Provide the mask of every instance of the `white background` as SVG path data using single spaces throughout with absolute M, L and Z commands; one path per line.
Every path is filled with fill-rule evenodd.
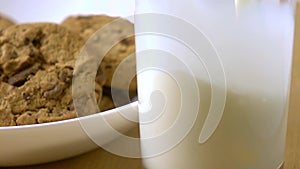
M 19 23 L 26 22 L 47 22 L 45 21 L 54 22 L 60 22 L 68 16 L 72 15 L 87 14 L 104 14 L 112 16 L 123 16 L 125 17 L 134 14 L 134 10 L 135 0 L 0 0 L 0 14 L 7 16 Z

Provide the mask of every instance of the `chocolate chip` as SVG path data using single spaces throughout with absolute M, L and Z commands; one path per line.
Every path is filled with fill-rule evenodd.
M 28 79 L 26 78 L 30 75 L 35 74 L 38 70 L 40 66 L 40 64 L 37 64 L 33 65 L 33 66 L 26 69 L 14 75 L 8 79 L 8 83 L 15 86 L 19 87 L 23 85 Z
M 67 110 L 69 111 L 73 111 L 74 110 L 74 106 L 75 105 L 71 104 L 67 106 Z
M 41 46 L 41 44 L 40 39 L 34 39 L 32 42 L 33 46 L 37 47 L 38 48 L 42 47 Z
M 61 72 L 60 71 L 58 76 L 60 80 L 64 82 L 69 83 L 72 81 L 72 76 L 73 72 L 72 74 L 73 71 L 72 70 L 68 68 L 64 68 Z
M 130 37 L 128 38 L 124 39 L 119 43 L 126 45 L 127 46 L 131 44 L 133 44 L 132 38 L 131 40 Z
M 62 112 L 58 112 L 57 115 L 59 116 L 63 116 L 64 113 Z
M 30 41 L 28 38 L 25 38 L 24 41 L 24 45 L 28 45 Z
M 63 85 L 60 83 L 58 83 L 54 88 L 45 92 L 44 92 L 43 96 L 47 98 L 56 98 L 60 96 L 62 94 L 63 90 Z

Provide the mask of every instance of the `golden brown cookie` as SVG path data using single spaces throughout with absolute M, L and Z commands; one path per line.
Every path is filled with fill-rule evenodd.
M 15 125 L 14 115 L 6 111 L 2 111 L 1 113 L 0 111 L 0 126 L 8 126 Z M 16 90 L 16 88 L 15 87 L 8 84 L 4 82 L 1 82 L 0 80 L 0 105 L 3 101 L 4 102 L 5 97 Z
M 101 101 L 98 103 L 100 111 L 104 111 L 109 110 L 115 108 L 115 106 L 113 101 L 111 97 L 107 96 L 103 96 Z
M 16 87 L 15 87 L 4 82 L 1 82 L 0 80 L 0 92 L 1 90 L 0 95 L 0 103 L 2 99 L 9 94 L 15 90 L 16 90 Z
M 136 81 L 135 76 L 129 86 L 128 74 L 135 72 L 135 59 L 134 54 L 135 50 L 134 37 L 122 38 L 119 43 L 113 45 L 109 44 L 110 40 L 120 35 L 125 31 L 133 33 L 133 26 L 130 22 L 123 20 L 100 35 L 89 37 L 100 28 L 117 18 L 105 16 L 89 16 L 85 17 L 70 17 L 64 21 L 63 26 L 51 23 L 37 23 L 14 25 L 0 31 L 0 126 L 22 125 L 35 124 L 56 121 L 77 117 L 79 112 L 88 113 L 79 115 L 84 115 L 96 113 L 97 109 L 104 111 L 130 102 L 127 96 L 128 87 L 130 91 L 130 97 L 136 95 Z M 107 89 L 116 88 L 118 92 L 114 94 L 109 92 L 102 96 L 103 89 L 102 85 L 106 86 Z M 98 55 L 105 55 L 100 67 L 98 67 L 98 60 L 96 59 Z M 99 45 L 111 45 L 112 48 L 106 54 L 105 47 Z M 117 79 L 112 86 L 112 76 L 117 73 Z M 94 88 L 91 91 L 87 86 L 96 81 Z M 89 42 L 88 48 L 81 50 L 85 42 Z M 112 96 L 116 96 L 117 104 L 113 104 Z M 99 106 L 95 109 L 89 107 Z M 94 95 L 96 99 L 94 103 Z
M 0 80 L 4 81 L 16 86 L 19 86 L 23 84 L 28 76 L 36 73 L 40 69 L 45 69 L 49 65 L 53 65 L 57 63 L 63 63 L 74 62 L 84 42 L 79 36 L 56 24 L 48 23 L 35 23 L 33 24 L 25 24 L 15 25 L 3 30 L 0 36 Z M 23 76 L 23 79 L 19 78 Z
M 124 19 L 102 15 L 91 15 L 89 16 L 73 16 L 68 18 L 63 21 L 61 25 L 71 30 L 80 34 L 83 39 L 88 40 L 88 44 L 85 44 L 89 46 L 90 53 L 95 55 L 98 57 L 105 56 L 103 59 L 101 64 L 103 65 L 105 76 L 106 74 L 105 85 L 107 87 L 111 87 L 126 90 L 136 90 L 137 87 L 136 78 L 134 75 L 136 71 L 135 52 L 135 43 L 134 36 L 128 37 L 124 37 L 116 44 L 110 44 L 110 50 L 108 51 L 103 50 L 103 44 L 109 44 L 110 40 L 118 36 L 122 37 L 122 33 L 127 32 L 126 34 L 134 35 L 134 31 L 133 24 L 128 21 Z M 112 78 L 115 72 L 122 61 L 127 62 L 121 66 L 118 70 L 118 78 L 116 82 L 112 84 Z M 101 31 L 100 29 L 104 27 L 109 27 L 107 31 Z M 113 26 L 108 24 L 112 22 L 115 22 Z
M 84 42 L 80 36 L 56 24 L 48 23 L 37 23 L 33 24 L 25 24 L 12 26 L 4 30 L 0 35 L 0 122 L 0 126 L 21 125 L 43 123 L 67 119 L 77 117 L 73 103 L 74 99 L 81 99 L 85 101 L 92 97 L 86 95 L 82 89 L 78 89 L 74 97 L 72 90 L 72 81 L 74 76 L 83 77 L 90 77 L 89 72 L 83 71 L 78 71 L 74 73 L 75 62 L 79 56 L 79 54 Z M 80 70 L 86 70 L 94 61 L 86 55 L 83 62 L 76 62 Z M 95 91 L 91 94 L 96 96 L 96 101 L 99 102 L 102 98 L 102 87 L 100 83 L 95 83 Z M 88 112 L 92 114 L 97 112 Z
M 113 21 L 118 18 L 104 15 L 90 15 L 86 16 L 71 16 L 65 19 L 61 24 L 63 26 L 77 33 L 78 33 L 86 40 L 100 28 Z
M 0 18 L 0 31 L 10 26 L 15 24 L 14 21 L 13 21 L 10 19 L 6 17 L 1 15 Z
M 51 66 L 46 70 L 40 70 L 34 75 L 30 77 L 28 81 L 23 85 L 14 89 L 14 90 L 1 99 L 0 108 L 0 126 L 11 125 L 17 125 L 34 124 L 55 121 L 67 119 L 77 117 L 73 104 L 72 85 L 73 68 L 70 66 L 58 63 L 58 64 Z M 96 100 L 101 100 L 102 96 L 102 90 L 101 86 L 97 86 L 96 91 Z M 11 119 L 15 119 L 15 123 Z M 96 113 L 95 111 L 90 113 Z M 15 117 L 13 118 L 7 118 L 9 117 Z

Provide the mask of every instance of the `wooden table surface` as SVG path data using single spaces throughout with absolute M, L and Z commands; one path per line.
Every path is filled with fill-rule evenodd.
M 286 157 L 284 167 L 284 169 L 300 169 L 300 31 L 295 31 L 295 45 L 294 52 L 292 77 L 291 87 L 290 104 L 289 111 L 288 126 L 286 146 Z M 141 159 L 134 159 L 121 157 L 111 154 L 100 148 L 93 151 L 73 158 L 56 162 L 34 166 L 20 167 L 15 167 L 11 169 L 71 169 L 142 169 Z M 296 15 L 296 26 L 295 30 L 300 30 L 300 10 L 297 10 Z M 300 9 L 300 1 L 297 6 L 297 8 Z
M 290 101 L 288 119 L 288 126 L 286 144 L 286 153 L 285 160 L 284 169 L 300 169 L 300 0 L 297 0 L 296 14 L 295 21 L 295 30 L 294 47 L 292 77 L 291 86 Z

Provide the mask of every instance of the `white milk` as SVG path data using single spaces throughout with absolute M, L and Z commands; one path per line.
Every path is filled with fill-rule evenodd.
M 273 0 L 251 1 L 244 3 L 238 3 L 228 0 L 191 0 L 187 1 L 171 0 L 160 1 L 156 0 L 147 1 L 143 0 L 137 0 L 137 14 L 147 12 L 166 14 L 173 16 L 154 16 L 137 15 L 135 19 L 136 33 L 138 80 L 140 107 L 140 116 L 141 148 L 143 157 L 144 167 L 149 169 L 277 169 L 282 163 L 284 159 L 284 153 L 286 122 L 293 34 L 293 8 L 291 3 L 280 3 Z M 190 23 L 199 29 L 202 35 L 196 35 L 191 25 L 178 21 L 173 17 L 178 17 Z M 216 111 L 212 110 L 217 107 Z

